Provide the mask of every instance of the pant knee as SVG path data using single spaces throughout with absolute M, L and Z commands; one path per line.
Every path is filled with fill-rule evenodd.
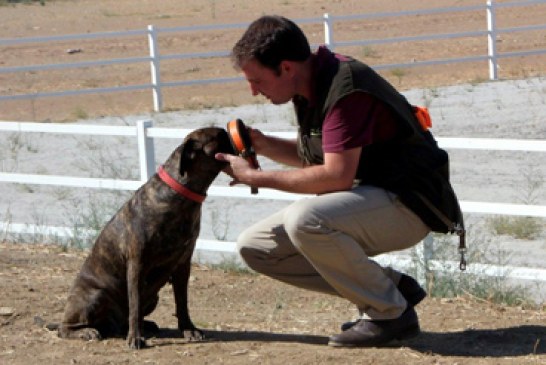
M 246 253 L 247 249 L 252 246 L 253 239 L 252 234 L 249 233 L 248 230 L 243 230 L 245 231 L 241 232 L 237 238 L 236 243 L 236 247 L 238 252 L 242 255 L 243 255 L 243 250 L 246 255 Z
M 320 234 L 327 230 L 324 219 L 321 217 L 319 212 L 310 205 L 308 201 L 306 199 L 295 202 L 285 213 L 284 226 L 287 234 L 296 247 L 300 247 L 305 244 L 308 240 L 309 235 Z
M 240 256 L 247 265 L 252 269 L 258 272 L 262 273 L 261 267 L 263 262 L 267 260 L 267 255 L 265 251 L 256 245 L 255 238 L 252 233 L 247 231 L 243 231 L 239 236 L 237 240 L 237 250 Z

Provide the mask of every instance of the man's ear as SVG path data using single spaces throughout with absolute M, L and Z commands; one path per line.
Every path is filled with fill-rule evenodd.
M 294 66 L 292 62 L 291 61 L 283 60 L 279 65 L 279 70 L 281 73 L 286 73 L 287 75 L 291 75 L 294 71 Z

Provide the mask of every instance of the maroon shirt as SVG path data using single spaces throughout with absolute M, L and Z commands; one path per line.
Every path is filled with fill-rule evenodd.
M 324 152 L 339 152 L 358 147 L 363 147 L 373 143 L 386 141 L 394 137 L 396 133 L 396 123 L 393 114 L 388 107 L 373 96 L 367 93 L 361 92 L 355 92 L 337 101 L 327 115 L 323 123 L 322 132 L 322 146 Z
M 385 141 L 394 137 L 397 131 L 395 117 L 392 111 L 382 102 L 370 94 L 363 92 L 355 92 L 340 99 L 331 109 L 323 122 L 322 129 L 322 145 L 324 153 L 340 152 L 358 147 L 363 147 L 373 143 Z M 347 58 L 341 55 L 333 54 L 325 47 L 320 47 L 315 54 L 313 65 L 315 73 L 330 72 L 336 67 L 338 62 Z

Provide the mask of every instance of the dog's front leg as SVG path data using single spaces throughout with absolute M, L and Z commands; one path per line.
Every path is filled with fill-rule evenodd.
M 142 337 L 141 318 L 140 291 L 142 283 L 141 282 L 141 266 L 140 259 L 132 257 L 128 259 L 127 268 L 127 281 L 129 314 L 128 323 L 127 343 L 130 348 L 135 349 L 139 349 L 145 347 L 145 339 Z
M 184 338 L 188 339 L 191 341 L 198 341 L 204 339 L 204 335 L 201 330 L 197 329 L 192 322 L 189 315 L 188 306 L 188 283 L 191 267 L 191 254 L 190 257 L 179 265 L 173 274 L 171 280 L 173 288 L 176 308 L 176 314 L 178 321 L 178 328 L 182 333 Z

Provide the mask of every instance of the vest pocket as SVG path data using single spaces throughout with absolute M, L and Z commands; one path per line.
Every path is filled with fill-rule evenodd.
M 302 135 L 300 139 L 301 139 L 301 147 L 304 159 L 307 164 L 312 165 L 316 165 L 323 164 L 323 159 L 322 140 L 320 135 L 316 136 Z

